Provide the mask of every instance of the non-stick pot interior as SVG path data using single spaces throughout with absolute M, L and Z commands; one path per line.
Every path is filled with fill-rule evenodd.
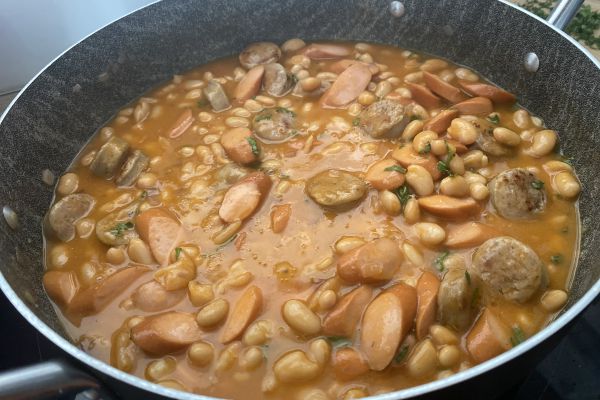
M 507 5 L 492 0 L 452 1 L 426 0 L 404 1 L 405 14 L 395 18 L 389 11 L 389 2 L 371 0 L 302 2 L 286 1 L 270 2 L 257 0 L 200 2 L 182 0 L 157 3 L 115 22 L 86 39 L 60 57 L 35 79 L 20 96 L 0 125 L 0 206 L 8 205 L 18 214 L 20 227 L 14 231 L 3 220 L 0 224 L 0 269 L 14 291 L 42 321 L 65 336 L 40 283 L 43 272 L 41 222 L 52 197 L 53 188 L 42 182 L 42 172 L 46 169 L 60 175 L 90 136 L 121 107 L 174 74 L 219 57 L 237 53 L 249 42 L 267 40 L 280 43 L 289 38 L 357 40 L 391 44 L 427 52 L 470 67 L 517 95 L 521 103 L 560 133 L 562 151 L 573 159 L 584 188 L 580 203 L 582 223 L 580 260 L 571 291 L 569 307 L 599 280 L 600 272 L 596 262 L 600 257 L 600 230 L 594 229 L 599 213 L 596 200 L 600 194 L 600 178 L 595 170 L 600 164 L 600 120 L 597 109 L 600 99 L 600 70 L 589 58 L 563 36 L 543 24 Z M 524 69 L 523 60 L 527 52 L 535 52 L 540 60 L 540 71 L 531 74 Z

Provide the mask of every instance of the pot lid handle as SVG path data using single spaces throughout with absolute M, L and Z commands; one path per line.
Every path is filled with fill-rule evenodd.
M 585 0 L 560 0 L 556 6 L 547 19 L 548 23 L 552 25 L 561 30 L 564 30 L 578 12 L 584 1 Z

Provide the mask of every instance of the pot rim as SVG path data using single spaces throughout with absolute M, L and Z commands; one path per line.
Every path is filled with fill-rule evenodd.
M 549 338 L 577 317 L 600 293 L 600 278 L 582 297 L 565 312 L 540 331 L 521 344 L 483 363 L 457 373 L 449 377 L 417 386 L 383 394 L 367 397 L 373 400 L 393 400 L 406 399 L 434 392 L 471 379 L 489 371 L 522 355 Z M 81 350 L 58 334 L 35 315 L 12 288 L 0 271 L 0 289 L 12 304 L 27 321 L 39 332 L 71 356 L 105 375 L 143 390 L 167 397 L 184 400 L 213 400 L 218 398 L 169 389 L 141 378 L 119 370 Z M 31 79 L 11 102 L 0 117 L 0 124 L 21 95 L 47 68 L 77 45 L 107 26 L 127 16 L 161 1 L 156 0 L 108 23 L 91 33 L 69 47 L 52 60 Z M 593 56 L 589 50 L 563 31 L 555 27 L 536 15 L 506 0 L 497 0 L 501 3 L 527 15 L 557 32 L 584 54 L 600 69 L 600 61 Z

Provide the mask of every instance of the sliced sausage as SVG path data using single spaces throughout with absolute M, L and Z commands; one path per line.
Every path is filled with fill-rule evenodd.
M 277 108 L 272 110 L 266 110 L 256 115 L 253 120 L 252 124 L 253 130 L 257 137 L 268 143 L 270 142 L 279 143 L 288 139 L 296 133 L 296 114 L 293 112 L 284 108 Z
M 256 286 L 250 286 L 241 296 L 238 300 L 235 306 L 229 316 L 223 328 L 220 339 L 221 343 L 225 344 L 239 338 L 250 324 L 259 316 L 262 310 L 263 298 L 261 289 Z
M 176 245 L 180 238 L 181 232 L 181 228 L 179 223 L 175 217 L 164 208 L 151 208 L 137 215 L 135 220 L 138 233 L 143 240 L 147 243 L 150 248 L 152 253 L 159 264 L 164 265 L 168 263 L 170 253 Z
M 74 223 L 88 215 L 95 205 L 95 199 L 90 195 L 82 193 L 77 193 L 68 195 L 57 202 L 51 207 L 46 219 L 47 223 L 46 226 L 50 234 L 55 236 L 60 240 L 64 242 L 72 240 L 75 235 L 75 230 Z
M 359 351 L 352 347 L 342 347 L 335 351 L 332 358 L 332 368 L 337 379 L 344 381 L 351 380 L 365 374 L 369 371 L 369 365 Z
M 368 169 L 365 176 L 365 180 L 369 182 L 371 186 L 378 190 L 390 190 L 402 186 L 405 180 L 404 174 L 406 170 L 398 165 L 395 160 L 389 159 L 374 162 Z
M 219 210 L 219 215 L 223 221 L 230 223 L 236 221 L 245 219 L 252 215 L 259 205 L 270 189 L 272 182 L 269 176 L 262 172 L 256 172 L 248 175 L 240 181 L 229 188 L 224 197 Z
M 468 222 L 463 224 L 453 226 L 446 229 L 446 237 L 445 246 L 451 249 L 469 248 L 478 246 L 490 238 L 501 235 L 499 231 L 492 227 L 478 222 Z
M 392 360 L 400 343 L 404 340 L 413 325 L 417 307 L 417 297 L 416 290 L 412 287 L 403 283 L 400 283 L 385 290 L 370 303 L 364 313 L 361 329 L 360 347 L 371 369 L 376 371 L 380 371 L 387 367 Z
M 321 98 L 321 103 L 324 108 L 341 108 L 346 106 L 356 99 L 367 87 L 372 78 L 372 74 L 368 67 L 362 64 L 356 64 L 352 65 L 340 74 L 327 91 Z
M 221 84 L 215 80 L 210 80 L 207 84 L 203 89 L 203 92 L 210 104 L 214 112 L 220 112 L 229 109 L 231 105 L 229 100 Z
M 186 290 L 166 291 L 163 286 L 155 280 L 151 280 L 139 286 L 132 294 L 131 298 L 135 307 L 146 312 L 156 312 L 165 310 L 178 304 L 186 295 Z
M 329 44 L 315 43 L 308 46 L 304 49 L 302 53 L 306 56 L 314 60 L 320 60 L 340 58 L 345 57 L 351 54 L 351 52 L 348 48 L 337 45 Z
M 473 261 L 468 268 L 470 275 L 484 283 L 487 288 L 506 299 L 522 303 L 528 300 L 541 287 L 543 276 L 543 263 L 535 252 L 525 244 L 511 237 L 504 236 L 490 239 L 485 242 L 478 248 L 473 257 Z
M 461 115 L 488 115 L 493 112 L 493 104 L 488 98 L 484 97 L 475 97 L 470 99 L 460 102 L 454 105 L 453 108 L 457 109 Z
M 438 318 L 442 324 L 448 325 L 460 331 L 468 326 L 472 320 L 471 304 L 473 299 L 473 290 L 471 281 L 467 277 L 465 267 L 456 267 L 448 270 L 442 278 L 438 292 Z
M 418 301 L 418 307 L 416 317 L 416 325 L 415 329 L 417 340 L 423 340 L 429 333 L 429 329 L 436 319 L 438 290 L 440 286 L 440 281 L 437 276 L 430 272 L 424 271 L 418 279 L 416 288 Z
M 423 77 L 424 81 L 427 86 L 431 91 L 447 100 L 452 103 L 458 103 L 466 99 L 466 96 L 462 93 L 460 89 L 446 82 L 436 75 L 426 71 L 423 71 Z
M 125 159 L 129 150 L 129 144 L 123 139 L 113 135 L 98 151 L 91 164 L 90 165 L 90 170 L 96 175 L 106 179 L 112 178 Z
M 276 97 L 281 97 L 288 93 L 293 88 L 293 81 L 283 66 L 277 63 L 271 63 L 264 66 L 264 70 L 263 89 L 269 94 Z
M 426 87 L 418 84 L 412 83 L 406 83 L 411 92 L 413 99 L 419 104 L 427 109 L 440 108 L 442 103 L 441 100 L 438 96 L 434 94 Z
M 458 117 L 459 113 L 457 109 L 448 109 L 442 111 L 435 116 L 429 119 L 423 126 L 423 130 L 430 130 L 440 134 L 444 133 L 448 128 L 454 118 Z
M 307 180 L 305 189 L 310 198 L 320 205 L 327 207 L 346 207 L 354 205 L 363 198 L 367 190 L 366 184 L 360 179 L 349 172 L 331 169 L 321 172 Z
M 60 307 L 68 305 L 75 295 L 79 288 L 79 284 L 77 277 L 73 271 L 63 270 L 50 270 L 45 273 L 43 279 L 43 285 L 49 297 Z
M 390 100 L 384 99 L 373 103 L 362 112 L 359 117 L 359 127 L 366 133 L 375 138 L 385 137 L 390 138 L 399 137 L 410 120 L 404 108 L 400 103 Z
M 132 339 L 136 345 L 146 352 L 152 355 L 159 356 L 171 353 L 182 349 L 196 341 L 202 339 L 202 332 L 197 324 L 193 314 L 172 311 L 147 317 L 141 322 L 133 327 L 131 330 Z
M 194 121 L 192 110 L 188 108 L 183 111 L 168 131 L 168 136 L 173 139 L 180 136 L 191 126 Z
M 105 307 L 124 291 L 137 279 L 150 270 L 146 267 L 140 266 L 132 266 L 120 270 L 87 288 L 78 292 L 72 299 L 68 305 L 67 310 L 68 315 L 75 318 L 96 314 L 103 310 Z
M 275 43 L 269 42 L 257 42 L 249 45 L 240 53 L 239 58 L 240 63 L 245 69 L 250 69 L 259 65 L 267 64 L 277 62 L 281 55 L 281 50 Z
M 110 246 L 118 246 L 128 244 L 130 240 L 137 237 L 137 233 L 135 229 L 134 219 L 139 207 L 139 203 L 134 203 L 120 210 L 115 211 L 107 215 L 96 223 L 96 237 L 103 243 Z
M 120 172 L 115 181 L 118 186 L 130 186 L 134 184 L 140 175 L 147 167 L 149 162 L 149 158 L 140 150 L 135 150 L 127 159 L 123 165 Z
M 253 136 L 251 130 L 245 127 L 237 127 L 224 132 L 221 136 L 220 142 L 224 149 L 228 157 L 237 163 L 245 165 L 252 164 L 256 162 L 260 153 L 257 141 Z
M 341 279 L 349 283 L 382 283 L 388 281 L 392 278 L 402 262 L 402 253 L 398 245 L 394 240 L 387 238 L 380 238 L 367 243 L 357 248 L 351 250 L 345 253 L 338 259 L 337 266 L 337 272 Z
M 539 185 L 539 181 L 533 173 L 523 168 L 513 168 L 505 171 L 499 174 L 489 183 L 490 195 L 491 201 L 498 213 L 503 217 L 509 219 L 528 219 L 533 218 L 544 210 L 546 202 L 546 197 L 544 189 Z
M 507 103 L 512 103 L 517 99 L 514 95 L 504 90 L 494 86 L 487 84 L 476 82 L 472 82 L 461 80 L 459 80 L 459 84 L 463 90 L 473 96 L 477 96 L 489 98 L 493 102 L 498 104 Z
M 442 195 L 432 195 L 430 196 L 422 197 L 418 199 L 419 205 L 422 209 L 434 215 L 450 219 L 464 219 L 477 214 L 480 210 L 480 208 L 476 201 L 471 198 L 458 198 Z
M 421 154 L 417 153 L 411 145 L 405 145 L 394 150 L 391 155 L 397 161 L 405 168 L 407 168 L 411 165 L 417 165 L 426 169 L 435 181 L 440 178 L 441 174 L 437 167 L 437 159 L 432 153 Z
M 234 99 L 239 102 L 242 103 L 251 98 L 257 95 L 261 88 L 263 78 L 265 71 L 264 65 L 257 65 L 249 70 L 239 82 L 236 87 L 234 91 Z
M 472 328 L 469 332 L 466 339 L 466 347 L 473 359 L 478 363 L 488 360 L 502 353 L 510 348 L 510 330 L 490 309 L 486 308 L 481 314 Z
M 373 63 L 368 63 L 357 60 L 347 59 L 343 59 L 334 63 L 329 67 L 330 71 L 336 74 L 340 74 L 345 70 L 352 65 L 357 63 L 361 63 L 369 68 L 372 74 L 375 75 L 379 73 L 380 71 L 379 67 Z
M 349 338 L 353 336 L 365 308 L 371 299 L 373 291 L 371 287 L 367 285 L 361 285 L 345 295 L 337 302 L 332 310 L 327 314 L 322 323 L 323 331 L 325 335 L 334 336 L 340 336 Z

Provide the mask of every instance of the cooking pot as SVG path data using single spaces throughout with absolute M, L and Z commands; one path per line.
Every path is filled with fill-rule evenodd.
M 204 399 L 208 397 L 167 389 L 116 369 L 78 349 L 64 331 L 42 287 L 43 257 L 42 218 L 51 202 L 54 191 L 50 172 L 61 175 L 84 144 L 116 111 L 146 91 L 176 74 L 214 59 L 239 52 L 247 43 L 266 40 L 280 43 L 289 38 L 371 41 L 415 49 L 468 66 L 502 87 L 518 95 L 520 103 L 559 132 L 562 152 L 571 157 L 584 187 L 579 202 L 581 221 L 579 261 L 571 280 L 569 303 L 552 323 L 524 343 L 491 360 L 447 378 L 416 387 L 372 397 L 381 400 L 390 399 L 450 397 L 492 398 L 520 379 L 557 342 L 570 324 L 600 292 L 600 232 L 599 228 L 600 167 L 600 64 L 580 45 L 562 31 L 583 0 L 563 0 L 550 18 L 551 24 L 506 2 L 490 0 L 375 0 L 319 1 L 215 0 L 211 1 L 169 0 L 147 6 L 97 31 L 58 57 L 26 86 L 2 117 L 0 128 L 0 201 L 6 218 L 0 222 L 0 288 L 16 308 L 33 326 L 70 356 L 66 361 L 53 361 L 0 375 L 0 398 L 22 399 L 42 398 L 52 393 L 83 392 L 81 398 L 95 399 L 104 398 L 142 399 L 155 398 Z

